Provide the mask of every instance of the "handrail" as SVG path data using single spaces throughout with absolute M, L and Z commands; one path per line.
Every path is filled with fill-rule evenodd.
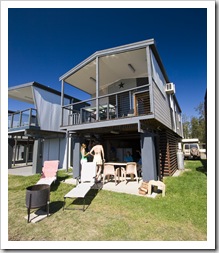
M 29 108 L 27 109 L 21 110 L 13 112 L 14 113 L 9 113 L 8 115 L 18 114 L 22 113 L 26 111 L 33 110 L 37 111 L 37 109 L 33 108 Z
M 149 90 L 149 83 L 144 85 L 138 86 L 129 89 L 95 97 L 81 101 L 66 105 L 62 106 L 62 117 L 61 126 L 65 126 L 76 125 L 86 123 L 97 122 L 95 121 L 110 120 L 117 119 L 125 117 L 130 117 L 137 116 L 137 111 L 132 112 L 135 107 L 135 103 L 134 94 L 144 92 Z M 92 101 L 96 101 L 97 99 L 99 106 L 105 105 L 105 109 L 100 111 L 96 109 L 96 102 L 93 106 Z M 110 107 L 111 104 L 114 107 Z M 150 108 L 147 109 L 150 110 Z
M 149 86 L 151 84 L 145 84 L 147 85 L 137 86 L 133 88 L 121 91 L 108 94 L 93 98 L 88 99 L 81 101 L 76 102 L 74 103 L 68 104 L 63 106 L 63 108 L 70 106 L 79 104 L 88 102 L 98 99 L 106 98 L 107 97 L 116 95 L 121 94 L 126 92 L 131 91 L 138 89 L 141 89 Z
M 29 108 L 27 109 L 26 109 L 18 111 L 11 113 L 8 114 L 8 124 L 9 122 L 8 128 L 15 128 L 27 126 L 32 126 L 39 127 L 38 120 L 37 110 L 34 108 Z

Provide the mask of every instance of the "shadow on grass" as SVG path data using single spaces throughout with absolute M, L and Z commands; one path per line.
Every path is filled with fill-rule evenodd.
M 99 189 L 90 189 L 88 193 L 86 195 L 84 199 L 82 198 L 77 198 L 72 200 L 70 204 L 69 202 L 67 206 L 66 203 L 67 205 L 67 200 L 65 203 L 65 209 L 70 210 L 83 210 L 83 206 L 85 206 L 84 211 L 89 207 L 93 200 L 96 196 L 99 191 Z
M 58 176 L 55 182 L 51 185 L 50 190 L 51 191 L 56 191 L 58 188 L 60 184 L 60 182 L 64 181 L 66 179 L 70 177 L 66 175 L 67 176 Z
M 201 167 L 196 168 L 196 170 L 203 173 L 207 176 L 207 160 L 205 159 L 203 160 L 201 160 L 201 162 L 203 166 Z
M 62 209 L 64 202 L 65 201 L 53 201 L 55 202 L 51 202 L 49 205 L 49 210 L 51 214 L 53 214 L 57 212 L 61 209 Z
M 64 201 L 52 201 L 54 202 L 50 202 L 49 205 L 49 211 L 50 215 L 52 215 L 57 212 L 61 209 L 62 209 Z M 41 215 L 41 211 L 42 212 L 46 213 L 47 211 L 46 206 L 44 206 L 40 208 L 33 212 L 37 215 Z

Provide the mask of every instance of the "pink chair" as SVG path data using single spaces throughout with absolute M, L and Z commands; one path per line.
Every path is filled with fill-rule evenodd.
M 44 161 L 44 165 L 42 170 L 42 174 L 40 180 L 35 184 L 46 184 L 51 185 L 57 178 L 57 173 L 59 164 L 59 160 L 52 160 L 50 161 Z

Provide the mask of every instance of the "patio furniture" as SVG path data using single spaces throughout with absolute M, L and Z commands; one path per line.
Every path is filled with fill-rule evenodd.
M 164 183 L 160 181 L 150 180 L 148 186 L 148 195 L 151 195 L 152 189 L 153 186 L 157 186 L 159 190 L 162 190 L 162 197 L 166 196 L 165 195 L 165 191 L 166 187 Z
M 57 173 L 59 164 L 59 160 L 51 160 L 49 161 L 44 161 L 44 167 L 43 165 L 42 175 L 40 179 L 36 184 L 44 184 L 51 185 L 57 178 Z
M 102 104 L 104 105 L 99 105 L 99 119 L 102 120 L 110 119 L 115 117 L 115 106 L 110 104 Z M 81 108 L 81 114 L 87 114 L 88 116 L 87 118 L 82 116 L 85 122 L 92 122 L 96 121 L 96 116 L 97 110 L 96 106 L 87 106 L 89 107 L 85 107 Z
M 95 162 L 86 162 L 82 164 L 81 175 L 80 179 L 80 183 L 70 191 L 64 196 L 64 201 L 63 210 L 66 209 L 75 209 L 77 208 L 65 208 L 66 200 L 68 198 L 75 199 L 79 198 L 83 199 L 83 209 L 79 208 L 77 209 L 81 210 L 85 211 L 85 198 L 87 194 L 90 190 L 95 184 L 95 180 L 97 167 Z
M 116 186 L 116 181 L 118 180 L 119 182 L 120 178 L 121 173 L 122 174 L 124 175 L 125 168 L 121 166 L 126 166 L 126 163 L 117 162 L 113 162 L 111 163 L 104 163 L 103 178 L 103 185 L 104 183 L 105 177 L 108 176 L 108 179 L 110 175 L 113 175 L 114 176 L 115 184 Z M 116 175 L 117 177 L 119 179 L 116 179 Z M 122 171 L 123 173 L 120 172 Z
M 132 180 L 134 179 L 133 176 L 134 175 L 136 180 L 137 180 L 138 183 L 137 167 L 137 163 L 135 162 L 128 162 L 126 166 L 126 169 L 123 171 L 126 183 L 127 183 L 127 175 L 130 175 Z
M 109 180 L 110 175 L 113 175 L 114 176 L 115 184 L 116 186 L 116 177 L 117 171 L 115 169 L 113 164 L 109 164 L 105 163 L 104 165 L 103 174 L 103 184 L 105 183 L 105 179 L 106 175 L 108 178 L 108 182 Z

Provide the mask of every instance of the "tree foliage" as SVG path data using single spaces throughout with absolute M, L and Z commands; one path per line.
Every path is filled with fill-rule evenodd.
M 183 124 L 184 139 L 185 138 L 198 138 L 201 143 L 204 143 L 205 141 L 205 125 L 204 108 L 204 104 L 202 101 L 195 109 L 198 115 L 198 117 L 192 116 L 191 119 L 187 119 L 189 118 L 185 115 L 184 114 L 182 118 Z

